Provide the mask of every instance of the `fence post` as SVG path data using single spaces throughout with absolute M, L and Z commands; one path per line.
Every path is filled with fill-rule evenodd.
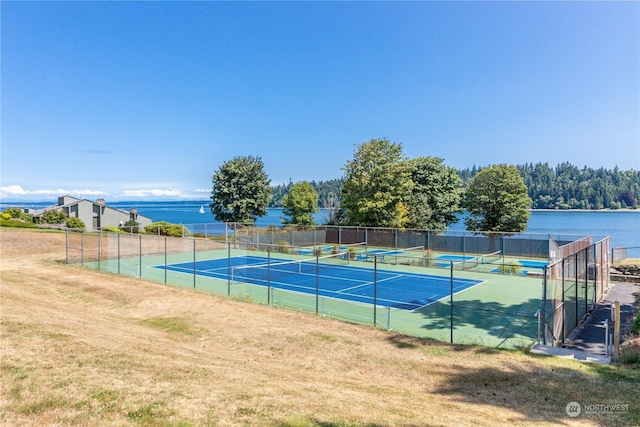
M 167 238 L 165 235 L 164 240 L 164 283 L 167 284 Z
M 119 275 L 121 271 L 120 265 L 121 266 L 121 260 L 120 247 L 120 233 L 117 233 L 117 270 Z
M 139 277 L 142 278 L 142 236 L 140 233 L 139 238 Z
M 267 250 L 267 288 L 268 294 L 267 296 L 268 300 L 268 304 L 270 307 L 272 303 L 271 298 L 272 291 L 271 287 L 270 272 L 270 266 L 271 262 L 270 258 L 270 254 L 272 247 L 268 245 Z
M 620 359 L 620 318 L 620 301 L 614 301 L 614 343 L 613 356 L 616 361 Z
M 547 345 L 547 341 L 546 337 L 547 335 L 546 314 L 547 292 L 548 265 L 543 266 L 543 275 L 542 304 L 540 317 L 543 319 L 543 326 L 544 332 L 542 336 L 543 340 L 543 345 Z M 562 297 L 564 301 L 564 286 L 563 284 Z
M 228 274 L 227 273 L 228 279 L 228 296 L 230 296 L 231 290 L 231 242 L 227 242 L 227 252 L 228 252 L 227 256 L 227 260 Z
M 316 252 L 316 257 L 315 286 L 316 302 L 315 300 L 316 306 L 316 315 L 318 315 L 319 311 L 319 252 Z
M 377 324 L 377 319 L 376 315 L 377 307 L 376 308 L 377 302 L 377 255 L 374 254 L 374 270 L 373 291 L 373 324 L 375 328 Z
M 454 310 L 453 303 L 454 305 L 453 296 L 453 291 L 454 287 L 453 282 L 453 261 L 450 261 L 450 343 L 453 344 L 453 339 L 454 317 Z
M 69 264 L 69 240 L 68 233 L 69 233 L 68 229 L 65 229 L 65 256 L 66 264 Z
M 193 288 L 196 289 L 196 275 L 197 277 L 196 270 L 197 272 L 196 265 L 196 240 L 197 239 L 193 238 Z

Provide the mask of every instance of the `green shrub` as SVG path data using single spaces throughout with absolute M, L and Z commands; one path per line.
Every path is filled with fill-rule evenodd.
M 519 262 L 515 261 L 513 261 L 507 264 L 499 264 L 498 269 L 501 273 L 513 275 L 518 274 L 522 271 L 522 266 Z
M 23 228 L 36 228 L 35 224 L 31 222 L 25 222 L 21 220 L 17 219 L 5 219 L 4 217 L 0 217 L 0 226 L 4 227 Z
M 122 227 L 121 225 L 121 227 L 124 232 L 131 233 L 138 233 L 139 231 L 139 224 L 134 220 L 129 219 Z
M 79 218 L 75 217 L 71 217 L 66 220 L 66 226 L 67 228 L 78 229 L 84 229 L 85 227 L 85 223 Z
M 13 218 L 17 218 L 16 219 L 20 218 L 23 213 L 23 211 L 19 208 L 13 207 L 11 208 L 6 208 L 3 212 L 3 214 L 8 214 L 10 217 L 5 219 Z
M 353 247 L 349 247 L 347 251 L 349 255 L 349 259 L 351 260 L 355 260 L 357 257 L 356 249 Z
M 322 248 L 320 247 L 314 247 L 313 251 L 313 255 L 316 256 L 322 256 Z
M 185 227 L 180 224 L 172 224 L 165 221 L 161 221 L 159 222 L 155 222 L 149 225 L 144 227 L 144 232 L 148 234 L 165 235 L 163 236 L 178 237 L 189 236 L 192 234 Z
M 4 212 L 1 215 L 2 219 L 8 220 L 12 218 L 13 217 L 9 214 Z
M 625 365 L 631 365 L 636 367 L 640 367 L 640 340 L 636 339 L 629 342 L 626 346 L 621 349 L 619 362 Z
M 32 223 L 34 222 L 33 218 L 34 219 L 33 215 L 28 213 L 22 213 L 18 218 L 26 222 L 30 222 Z
M 639 310 L 635 318 L 630 331 L 633 334 L 640 334 L 640 312 Z
M 62 224 L 66 222 L 67 216 L 65 212 L 61 210 L 54 209 L 44 212 L 40 219 L 41 222 L 47 224 Z
M 280 253 L 284 253 L 286 254 L 290 253 L 290 246 L 288 242 L 283 240 L 282 241 L 278 241 L 276 244 L 275 251 Z
M 112 226 L 105 226 L 101 228 L 103 230 L 101 231 L 110 232 L 117 232 L 121 233 L 123 230 L 120 229 L 120 228 Z

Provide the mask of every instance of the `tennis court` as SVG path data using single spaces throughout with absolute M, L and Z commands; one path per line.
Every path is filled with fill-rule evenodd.
M 285 259 L 250 256 L 239 256 L 229 258 L 204 260 L 163 265 L 155 265 L 154 268 L 187 274 L 245 283 L 277 289 L 321 296 L 412 311 L 417 310 L 450 295 L 451 289 L 455 293 L 479 284 L 484 281 L 464 278 L 456 278 L 383 269 L 379 268 L 374 269 L 349 265 L 344 256 L 336 257 L 321 257 L 317 259 L 292 261 Z

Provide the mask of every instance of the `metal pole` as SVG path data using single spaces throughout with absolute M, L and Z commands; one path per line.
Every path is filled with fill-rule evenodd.
M 68 233 L 69 233 L 68 229 L 65 229 L 65 245 L 66 243 L 65 251 L 65 255 L 66 263 L 69 264 L 69 240 Z
M 197 272 L 196 265 L 196 241 L 194 237 L 193 242 L 193 288 L 196 289 L 196 270 Z
M 620 301 L 614 301 L 614 345 L 613 352 L 614 360 L 619 360 L 620 356 Z
M 164 267 L 165 265 L 164 272 L 164 283 L 167 284 L 167 238 L 165 235 L 164 240 Z
M 119 275 L 121 270 L 120 267 L 120 261 L 121 263 L 120 257 L 121 259 L 120 250 L 120 233 L 118 233 L 117 236 L 117 270 Z
M 227 248 L 228 254 L 227 254 L 228 280 L 228 296 L 230 296 L 231 292 L 231 242 L 227 242 Z
M 453 261 L 450 261 L 450 343 L 453 344 L 453 331 L 454 323 L 453 302 L 453 292 L 454 288 L 453 281 Z
M 316 315 L 318 315 L 319 311 L 319 254 L 320 253 L 316 252 L 316 273 L 315 277 L 316 297 Z
M 141 279 L 142 275 L 142 236 L 140 233 L 139 238 L 139 276 Z
M 271 305 L 271 293 L 272 293 L 270 277 L 270 258 L 271 246 L 267 246 L 267 275 L 268 295 L 268 305 Z
M 543 266 L 542 300 L 540 317 L 543 319 L 543 324 L 545 325 L 544 330 L 543 337 L 542 335 L 543 341 L 543 345 L 547 344 L 546 336 L 547 332 L 546 323 L 546 296 L 548 269 L 548 265 Z M 562 297 L 564 301 L 564 284 L 563 288 Z M 563 309 L 564 312 L 564 306 Z
M 377 298 L 377 257 L 374 253 L 374 265 L 373 296 L 373 323 L 374 327 L 376 326 L 377 322 L 376 312 Z

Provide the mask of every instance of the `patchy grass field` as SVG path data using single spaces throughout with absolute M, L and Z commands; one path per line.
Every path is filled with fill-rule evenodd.
M 455 346 L 417 339 L 304 314 L 236 301 L 195 291 L 169 287 L 131 278 L 90 271 L 64 264 L 65 234 L 27 230 L 2 229 L 0 233 L 1 255 L 1 295 L 0 424 L 8 426 L 87 425 L 200 426 L 359 426 L 640 425 L 640 370 L 617 366 L 604 366 L 474 346 Z M 570 418 L 565 407 L 574 400 L 582 405 L 619 405 Z

